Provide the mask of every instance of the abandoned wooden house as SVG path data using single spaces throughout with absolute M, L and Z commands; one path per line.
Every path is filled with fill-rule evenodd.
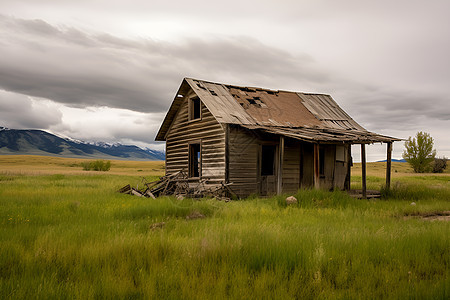
M 233 183 L 229 186 L 236 195 L 243 197 L 253 194 L 266 195 L 295 192 L 301 188 L 350 189 L 351 144 L 361 144 L 363 168 L 363 193 L 365 193 L 365 144 L 380 142 L 387 143 L 387 156 L 388 166 L 386 176 L 387 186 L 390 181 L 390 167 L 392 143 L 398 139 L 369 132 L 362 127 L 343 111 L 329 95 L 282 91 L 229 85 L 185 78 L 182 83 L 156 137 L 156 141 L 166 141 L 166 175 L 181 171 L 187 172 L 191 184 L 202 180 L 211 186 L 223 183 Z

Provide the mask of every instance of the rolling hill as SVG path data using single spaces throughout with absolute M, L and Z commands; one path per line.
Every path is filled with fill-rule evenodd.
M 0 155 L 12 155 L 16 154 L 25 155 L 46 155 L 66 157 L 79 157 L 130 160 L 164 160 L 165 156 L 164 152 L 150 149 L 143 149 L 134 145 L 111 144 L 105 143 L 88 143 L 60 137 L 42 130 L 28 130 L 8 129 L 0 126 Z

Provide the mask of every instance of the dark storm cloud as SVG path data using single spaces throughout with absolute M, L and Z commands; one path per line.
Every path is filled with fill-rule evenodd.
M 55 27 L 41 20 L 25 20 L 2 16 L 0 20 L 2 43 L 0 50 L 0 85 L 3 89 L 48 99 L 76 107 L 91 106 L 104 106 L 150 112 L 161 112 L 166 110 L 181 79 L 185 76 L 198 77 L 211 80 L 220 80 L 224 78 L 239 82 L 246 78 L 252 78 L 253 82 L 270 83 L 275 75 L 279 81 L 292 79 L 317 82 L 326 79 L 326 74 L 315 69 L 313 59 L 306 55 L 294 56 L 286 52 L 263 44 L 254 39 L 242 37 L 238 38 L 188 39 L 178 44 L 149 40 L 131 41 L 105 34 L 97 35 L 90 35 L 72 28 L 61 28 Z
M 2 46 L 0 48 L 0 84 L 3 89 L 45 98 L 58 102 L 80 107 L 92 105 L 125 108 L 135 110 L 162 110 L 166 107 L 161 102 L 164 96 L 168 96 L 165 87 L 155 76 L 156 72 L 164 73 L 164 66 L 169 61 L 162 61 L 163 66 L 159 66 L 155 59 L 159 58 L 153 53 L 145 53 L 142 49 L 129 47 L 118 48 L 74 29 L 61 29 L 53 27 L 43 21 L 14 19 L 2 16 L 1 23 Z

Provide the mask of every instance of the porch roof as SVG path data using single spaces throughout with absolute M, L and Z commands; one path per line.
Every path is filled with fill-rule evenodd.
M 364 130 L 346 129 L 340 129 L 324 127 L 284 127 L 270 126 L 248 125 L 239 125 L 242 127 L 251 130 L 256 130 L 262 132 L 283 136 L 307 142 L 324 143 L 340 143 L 361 144 L 378 143 L 376 142 L 387 143 L 402 140 L 393 137 L 381 135 Z

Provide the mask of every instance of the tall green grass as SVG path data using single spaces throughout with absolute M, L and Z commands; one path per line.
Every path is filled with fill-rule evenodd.
M 227 203 L 210 199 L 193 200 L 164 197 L 155 200 L 116 193 L 126 183 L 139 182 L 141 178 L 97 173 L 92 175 L 66 175 L 32 176 L 0 175 L 0 295 L 2 299 L 33 298 L 166 298 L 179 299 L 222 298 L 279 299 L 320 298 L 415 298 L 448 299 L 450 292 L 450 224 L 445 221 L 428 221 L 417 218 L 405 218 L 412 210 L 422 212 L 450 210 L 448 184 L 433 177 L 422 182 L 428 189 L 422 192 L 417 180 L 407 179 L 382 200 L 372 201 L 354 199 L 339 191 L 302 190 L 297 193 L 298 204 L 287 206 L 284 200 L 287 195 L 270 198 L 252 198 Z M 417 205 L 411 207 L 412 196 Z

